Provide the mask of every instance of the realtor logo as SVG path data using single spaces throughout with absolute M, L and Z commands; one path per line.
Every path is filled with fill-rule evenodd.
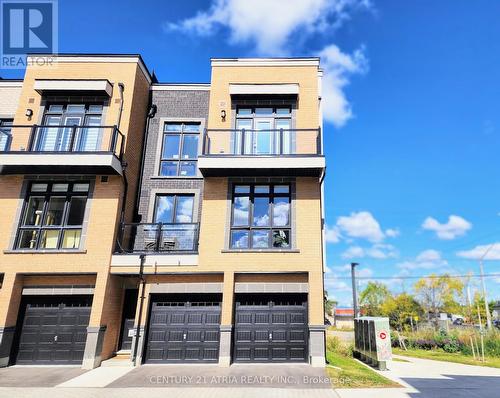
M 38 53 L 49 54 L 57 53 L 57 0 L 40 0 L 36 1 L 24 0 L 0 0 L 1 42 L 1 68 L 24 68 L 27 64 L 27 54 L 34 54 Z

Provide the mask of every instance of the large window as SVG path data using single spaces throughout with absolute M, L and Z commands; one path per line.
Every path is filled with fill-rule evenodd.
M 191 251 L 195 251 L 197 247 L 198 231 L 198 225 L 193 222 L 194 205 L 195 195 L 165 195 L 163 194 L 156 197 L 154 219 L 155 223 L 162 223 L 160 229 L 160 224 L 156 224 L 147 228 L 145 235 L 145 248 L 153 247 L 158 250 Z
M 163 223 L 193 223 L 194 195 L 158 195 L 156 198 L 155 212 L 154 219 L 156 223 L 162 222 Z
M 160 166 L 159 174 L 162 176 L 195 176 L 197 172 L 198 144 L 200 129 L 200 123 L 166 123 L 164 126 Z
M 11 128 L 13 121 L 12 119 L 0 119 L 0 151 L 8 151 L 10 148 L 11 140 L 12 142 Z
M 238 131 L 234 141 L 235 146 L 234 151 L 238 154 L 290 154 L 292 149 L 293 134 L 291 130 L 292 126 L 291 108 L 283 106 L 281 107 L 257 107 L 253 108 L 241 107 L 237 108 L 236 128 Z
M 44 117 L 44 127 L 40 129 L 35 144 L 36 151 L 66 151 L 70 150 L 81 151 L 96 151 L 101 148 L 102 140 L 102 134 L 101 123 L 103 108 L 103 104 L 52 104 L 48 105 Z M 70 148 L 72 140 L 73 126 L 86 126 L 86 128 L 80 128 L 76 130 L 76 135 L 73 139 L 73 147 Z M 69 126 L 67 127 L 49 127 L 47 126 Z
M 291 232 L 290 209 L 291 198 L 290 193 L 290 185 L 275 184 L 277 185 L 234 185 L 233 190 L 230 243 L 230 247 L 234 249 L 285 249 L 291 247 Z
M 84 217 L 89 188 L 89 182 L 52 182 L 48 183 L 34 182 L 30 184 L 28 195 L 25 202 L 17 235 L 16 248 L 21 249 L 43 250 L 48 249 L 78 249 L 80 245 Z

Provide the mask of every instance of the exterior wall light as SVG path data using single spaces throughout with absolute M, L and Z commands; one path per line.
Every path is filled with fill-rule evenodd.
M 226 112 L 223 108 L 223 110 L 221 110 L 221 117 L 222 121 L 225 121 L 226 117 Z
M 31 109 L 27 109 L 25 113 L 25 116 L 29 119 L 27 120 L 31 120 L 31 119 L 33 115 L 33 110 Z

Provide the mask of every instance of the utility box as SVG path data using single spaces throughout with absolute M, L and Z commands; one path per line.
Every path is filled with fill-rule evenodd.
M 355 341 L 355 356 L 372 366 L 377 367 L 381 370 L 387 370 L 386 362 L 392 359 L 392 352 L 389 323 L 389 319 L 382 317 L 360 317 L 354 319 Z

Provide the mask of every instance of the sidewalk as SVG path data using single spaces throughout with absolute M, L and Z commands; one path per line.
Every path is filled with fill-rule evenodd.
M 500 369 L 421 359 L 395 356 L 410 362 L 392 361 L 389 366 L 390 370 L 378 373 L 397 382 L 406 387 L 404 388 L 378 389 L 335 389 L 341 398 L 352 398 L 356 397 L 369 398 L 451 398 L 491 398 L 500 396 Z

